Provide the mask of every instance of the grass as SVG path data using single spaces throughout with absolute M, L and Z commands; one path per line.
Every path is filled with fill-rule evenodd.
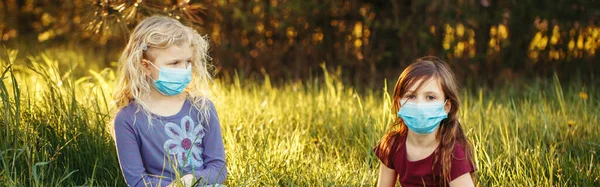
M 388 87 L 358 93 L 340 80 L 341 72 L 325 72 L 323 77 L 302 82 L 289 82 L 280 86 L 272 86 L 268 75 L 261 81 L 244 79 L 237 75 L 216 79 L 214 101 L 221 120 L 229 172 L 226 186 L 371 186 L 376 185 L 379 163 L 370 150 L 386 131 L 393 115 L 390 111 Z M 124 186 L 109 125 L 114 111 L 110 98 L 113 89 L 115 73 L 111 68 L 97 71 L 80 68 L 75 64 L 85 64 L 86 60 L 75 53 L 68 53 L 59 59 L 81 59 L 65 62 L 46 53 L 19 59 L 16 51 L 9 51 L 0 61 L 2 75 L 0 85 L 0 186 Z M 463 89 L 460 119 L 475 148 L 478 180 L 481 186 L 600 186 L 599 150 L 600 146 L 600 94 L 597 86 L 581 83 L 562 84 L 556 79 L 544 81 L 522 82 L 520 86 L 509 85 L 493 90 L 483 88 Z

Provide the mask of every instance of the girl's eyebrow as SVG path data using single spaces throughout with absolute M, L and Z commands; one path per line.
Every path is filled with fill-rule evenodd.
M 435 96 L 439 95 L 437 93 L 432 91 L 429 91 L 424 94 L 426 94 L 437 95 Z
M 428 91 L 423 94 L 428 95 L 433 95 L 438 96 L 439 94 L 435 92 L 431 91 Z M 405 95 L 407 94 L 411 94 L 415 91 L 412 90 L 410 90 L 406 92 Z
M 167 60 L 169 61 L 185 61 L 183 60 L 186 58 L 184 58 L 180 59 L 174 58 L 172 59 Z M 191 58 L 193 57 L 189 57 L 189 58 L 186 59 L 188 60 L 185 60 L 186 61 L 189 60 L 193 59 Z

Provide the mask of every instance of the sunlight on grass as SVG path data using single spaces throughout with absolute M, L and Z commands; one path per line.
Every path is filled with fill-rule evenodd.
M 393 116 L 390 104 L 389 88 L 358 93 L 351 87 L 343 84 L 341 80 L 342 72 L 329 72 L 324 69 L 323 78 L 272 86 L 266 71 L 264 80 L 249 80 L 236 75 L 217 79 L 213 87 L 215 104 L 221 120 L 229 174 L 225 186 L 373 186 L 377 179 L 379 162 L 370 151 L 386 131 Z M 110 122 L 115 111 L 110 96 L 115 84 L 115 73 L 111 68 L 98 71 L 78 68 L 76 64 L 64 66 L 64 62 L 44 54 L 17 59 L 18 52 L 9 50 L 5 58 L 0 59 L 2 78 L 0 85 L 1 118 L 0 183 L 9 186 L 52 186 L 59 185 L 124 186 L 110 129 Z M 536 81 L 522 88 L 507 87 L 495 89 L 463 90 L 460 117 L 466 133 L 474 144 L 480 186 L 599 186 L 600 182 L 599 158 L 596 150 L 600 150 L 599 125 L 600 104 L 597 87 L 575 83 L 563 88 L 556 77 L 553 81 Z M 83 76 L 75 76 L 73 71 Z M 397 80 L 391 79 L 387 85 Z

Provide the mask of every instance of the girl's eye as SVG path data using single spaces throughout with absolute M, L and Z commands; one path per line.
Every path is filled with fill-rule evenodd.
M 427 99 L 430 100 L 434 100 L 437 99 L 433 96 L 427 96 Z
M 411 99 L 413 99 L 417 96 L 413 95 L 407 95 L 406 98 Z

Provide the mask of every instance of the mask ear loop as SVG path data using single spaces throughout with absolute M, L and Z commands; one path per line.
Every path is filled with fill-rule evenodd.
M 446 99 L 443 105 L 444 106 L 444 110 L 446 113 L 449 113 L 449 111 L 447 112 L 445 110 L 446 103 L 447 103 L 449 99 Z
M 150 64 L 158 70 L 160 71 L 161 70 L 150 61 L 146 59 L 143 59 L 141 60 Z
M 160 71 L 161 70 L 157 67 L 150 61 L 146 59 L 142 59 L 141 61 L 143 61 L 147 63 L 148 63 L 154 67 L 158 70 Z M 156 82 L 156 81 L 152 76 L 148 75 L 152 80 L 152 81 Z
M 148 45 L 146 43 L 142 43 L 141 42 L 140 47 L 142 51 L 142 54 L 148 50 Z M 146 59 L 142 59 L 141 61 L 148 63 L 154 67 L 156 69 L 160 71 L 161 70 L 157 67 L 150 61 Z M 156 81 L 152 76 L 148 75 L 152 80 L 153 82 L 157 82 Z

